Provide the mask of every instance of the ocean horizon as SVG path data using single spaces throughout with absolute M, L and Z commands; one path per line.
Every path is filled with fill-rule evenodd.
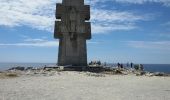
M 47 66 L 54 66 L 57 64 L 55 63 L 0 63 L 0 71 L 8 70 L 9 68 L 16 67 L 18 66 L 27 68 L 28 67 L 34 67 L 39 68 Z M 144 68 L 145 71 L 152 72 L 161 72 L 170 74 L 170 64 L 143 64 Z M 108 64 L 108 66 L 112 67 L 116 67 L 116 64 Z M 127 69 L 128 67 L 127 68 L 125 63 L 124 65 Z

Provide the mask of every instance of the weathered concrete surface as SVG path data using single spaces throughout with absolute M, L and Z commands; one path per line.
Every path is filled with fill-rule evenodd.
M 91 39 L 91 26 L 90 22 L 84 22 L 90 19 L 90 6 L 88 5 L 84 5 L 84 0 L 63 0 L 62 4 L 57 4 L 56 7 L 56 19 L 60 19 L 62 21 L 57 21 L 55 22 L 55 26 L 54 37 L 57 39 L 59 39 L 59 48 L 58 61 L 58 65 L 65 65 L 82 66 L 86 66 L 87 64 L 87 50 L 86 41 L 87 39 Z

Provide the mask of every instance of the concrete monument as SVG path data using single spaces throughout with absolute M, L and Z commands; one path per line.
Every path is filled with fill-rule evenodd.
M 90 19 L 90 6 L 88 5 L 84 5 L 84 0 L 63 0 L 62 3 L 62 4 L 57 3 L 56 8 L 56 19 L 58 19 L 59 20 L 55 21 L 55 25 L 54 38 L 59 39 L 59 46 L 58 61 L 58 65 L 63 66 L 69 65 L 76 66 L 87 66 L 87 50 L 86 41 L 87 39 L 91 39 L 91 24 L 90 22 L 86 22 Z

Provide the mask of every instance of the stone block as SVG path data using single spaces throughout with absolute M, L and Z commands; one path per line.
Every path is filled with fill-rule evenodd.
M 63 12 L 64 14 L 65 9 L 63 5 L 58 3 L 56 5 L 56 15 L 55 13 L 56 19 L 61 19 Z
M 84 5 L 84 0 L 63 0 L 63 2 L 61 2 L 65 5 L 74 6 L 79 6 Z
M 61 28 L 62 24 L 61 26 L 62 22 L 60 21 L 55 21 L 54 36 L 54 38 L 58 39 L 62 38 L 62 33 Z

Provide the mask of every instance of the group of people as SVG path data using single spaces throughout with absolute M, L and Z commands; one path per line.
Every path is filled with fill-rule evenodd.
M 121 63 L 121 64 L 118 61 L 117 66 L 118 68 L 124 68 L 124 64 Z M 131 62 L 130 64 L 128 62 L 127 64 L 126 67 L 130 67 L 133 68 L 134 64 Z M 131 65 L 129 66 L 129 65 Z
M 92 61 L 88 64 L 91 65 L 101 65 L 101 61 Z
M 136 70 L 144 70 L 144 68 L 143 64 L 133 64 L 132 61 L 129 65 L 129 63 L 127 63 L 126 67 L 134 68 Z M 120 68 L 124 68 L 124 64 L 117 63 L 117 67 Z
M 119 63 L 118 61 L 117 66 L 119 68 L 124 68 L 125 67 L 133 69 L 134 68 L 136 70 L 144 70 L 144 68 L 142 64 L 135 64 L 131 62 L 132 63 L 126 63 L 128 64 Z M 101 66 L 99 65 L 107 66 L 106 62 L 105 62 L 102 64 L 100 60 L 98 61 L 92 61 L 88 64 L 91 65 L 96 65 Z M 115 66 L 114 64 L 113 66 Z
M 123 64 L 117 63 L 117 67 L 119 68 L 123 68 L 125 66 Z

